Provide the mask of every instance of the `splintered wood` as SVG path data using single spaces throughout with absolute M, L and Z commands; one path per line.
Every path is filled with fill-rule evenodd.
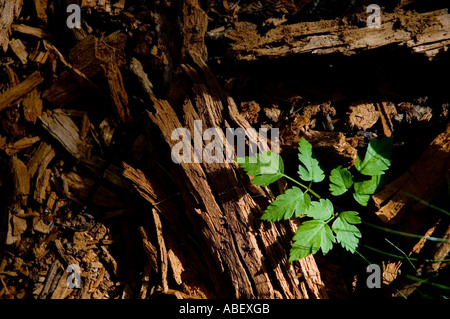
M 335 276 L 347 265 L 333 264 L 344 252 L 338 250 L 330 256 L 311 255 L 289 263 L 289 251 L 299 223 L 292 221 L 269 222 L 260 219 L 265 209 L 290 186 L 284 177 L 268 187 L 257 186 L 230 157 L 235 143 L 227 139 L 226 129 L 245 130 L 245 150 L 253 143 L 259 151 L 281 152 L 290 172 L 301 137 L 309 140 L 324 169 L 354 165 L 358 153 L 373 137 L 394 135 L 394 129 L 404 132 L 404 127 L 439 125 L 448 119 L 448 101 L 435 107 L 435 96 L 408 100 L 393 104 L 387 97 L 367 101 L 365 91 L 337 89 L 319 70 L 340 70 L 355 58 L 341 57 L 318 68 L 319 84 L 312 77 L 283 73 L 284 61 L 296 63 L 299 56 L 333 54 L 351 55 L 383 46 L 405 46 L 395 54 L 419 53 L 429 58 L 442 57 L 450 42 L 448 9 L 422 13 L 398 9 L 413 1 L 401 1 L 393 13 L 383 12 L 381 28 L 366 28 L 365 3 L 352 6 L 356 13 L 325 21 L 320 3 L 339 1 L 287 0 L 216 1 L 34 0 L 0 0 L 0 164 L 0 298 L 71 299 L 157 299 L 161 298 L 308 299 L 334 298 L 336 285 L 346 286 L 347 278 Z M 450 164 L 450 124 L 406 173 L 373 196 L 382 222 L 397 223 L 405 213 L 420 214 L 421 200 L 431 201 L 443 186 Z M 417 269 L 431 275 L 444 268 L 450 246 L 446 241 L 431 247 L 424 237 L 411 245 L 408 256 L 426 251 L 435 261 L 420 264 Z M 449 239 L 450 229 L 443 218 L 436 221 L 429 217 L 396 225 L 401 231 Z M 80 5 L 82 16 L 81 28 L 67 29 L 68 3 Z M 386 286 L 398 278 L 402 261 L 383 260 Z M 173 151 L 180 143 L 194 162 L 173 161 Z M 174 131 L 182 128 L 194 143 L 174 138 Z M 70 284 L 71 270 L 79 272 L 76 289 Z M 263 136 L 262 129 L 279 129 L 279 135 Z M 305 16 L 316 10 L 311 16 L 319 21 L 306 22 Z M 433 63 L 419 57 L 421 68 Z M 413 289 L 398 289 L 404 296 L 413 293 Z M 210 141 L 202 134 L 214 131 Z M 358 270 L 346 267 L 355 275 Z
M 278 228 L 274 225 L 263 225 L 259 219 L 253 214 L 260 213 L 257 205 L 252 198 L 236 179 L 237 175 L 233 172 L 237 166 L 227 163 L 209 163 L 205 161 L 201 164 L 180 162 L 180 166 L 184 173 L 190 189 L 197 202 L 202 203 L 204 209 L 200 215 L 204 225 L 202 230 L 210 248 L 217 247 L 211 252 L 227 251 L 227 255 L 217 255 L 217 261 L 223 269 L 228 269 L 227 276 L 231 276 L 235 297 L 247 298 L 252 295 L 261 298 L 273 298 L 275 294 L 281 293 L 285 298 L 308 298 L 300 289 L 299 283 L 291 266 L 284 270 L 279 266 L 287 264 L 286 256 L 281 246 L 273 245 L 286 230 Z M 229 98 L 225 98 L 222 103 L 220 95 L 212 99 L 212 94 L 218 94 L 217 83 L 210 70 L 198 55 L 191 53 L 191 57 L 196 63 L 198 69 L 186 66 L 182 66 L 195 84 L 193 89 L 195 104 L 188 99 L 184 104 L 184 114 L 185 124 L 193 133 L 195 120 L 200 118 L 206 127 L 221 127 L 225 108 L 222 104 L 230 102 L 229 109 L 235 109 L 233 116 L 245 127 L 250 127 L 243 117 L 238 119 L 236 106 Z M 156 113 L 149 113 L 150 118 L 157 124 L 169 145 L 173 147 L 176 142 L 171 139 L 172 130 L 183 126 L 167 101 L 153 99 Z M 266 255 L 272 266 L 278 283 L 286 283 L 281 285 L 281 292 L 275 292 L 273 285 L 267 275 L 267 271 L 262 261 Z M 231 234 L 231 229 L 237 245 L 228 242 L 228 238 Z M 317 269 L 313 259 L 309 259 L 307 264 L 313 269 Z M 207 84 L 198 82 L 200 78 L 199 71 L 207 80 Z M 218 220 L 226 220 L 229 229 L 219 227 L 222 223 Z M 255 231 L 263 243 L 262 248 L 258 243 Z M 310 285 L 317 285 L 317 281 L 306 281 Z M 243 263 L 236 259 L 238 255 L 243 256 Z M 314 297 L 319 298 L 325 295 L 317 293 Z M 204 183 L 210 179 L 211 184 Z M 216 199 L 214 193 L 218 194 Z M 317 290 L 312 287 L 313 292 Z
M 431 59 L 440 52 L 445 51 L 450 44 L 450 15 L 446 9 L 424 13 L 406 12 L 400 9 L 393 13 L 382 12 L 380 28 L 359 27 L 346 20 L 323 20 L 315 22 L 303 22 L 295 24 L 278 26 L 261 35 L 258 31 L 257 25 L 247 22 L 237 22 L 235 29 L 230 31 L 226 36 L 233 41 L 231 52 L 238 60 L 257 60 L 263 58 L 277 58 L 306 53 L 320 54 L 341 53 L 348 55 L 353 54 L 360 50 L 365 50 L 393 44 L 405 45 L 415 52 L 424 54 Z M 365 14 L 362 20 L 366 19 Z
M 91 10 L 92 9 L 102 12 L 111 13 L 109 14 L 116 15 L 118 14 L 124 9 L 125 5 L 125 0 L 117 0 L 113 1 L 109 0 L 82 0 L 81 3 L 81 7 L 84 8 Z
M 27 94 L 31 93 L 36 87 L 44 81 L 44 79 L 41 75 L 39 71 L 35 71 L 22 82 L 14 86 L 5 92 L 0 95 L 0 113 L 4 108 L 10 107 L 26 98 Z
M 55 139 L 59 141 L 62 146 L 73 156 L 78 159 L 87 157 L 89 149 L 87 145 L 80 139 L 79 130 L 78 128 L 69 116 L 68 116 L 61 110 L 55 110 L 51 113 L 49 112 L 42 114 L 39 118 L 43 126 Z
M 422 154 L 418 160 L 401 176 L 384 187 L 382 191 L 372 196 L 379 209 L 376 213 L 379 218 L 384 222 L 389 223 L 396 223 L 410 208 L 419 209 L 424 207 L 419 201 L 431 202 L 442 187 L 444 183 L 449 170 L 450 150 L 450 125 L 448 125 L 446 130 L 435 138 L 427 149 Z
M 1 11 L 0 20 L 0 44 L 2 47 L 4 52 L 6 52 L 10 41 L 9 34 L 11 26 L 15 18 L 19 16 L 21 12 L 23 4 L 23 0 L 12 1 L 8 0 L 0 0 L 0 13 Z

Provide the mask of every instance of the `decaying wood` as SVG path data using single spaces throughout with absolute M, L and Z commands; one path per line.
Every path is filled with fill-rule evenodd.
M 111 63 L 115 63 L 119 66 L 125 65 L 126 61 L 124 50 L 127 38 L 122 32 L 116 32 L 104 38 L 98 38 L 93 35 L 88 36 L 71 49 L 69 56 L 72 63 L 73 67 L 77 69 L 90 78 L 102 70 L 102 64 L 107 65 Z
M 25 138 L 21 139 L 6 147 L 5 152 L 8 156 L 11 156 L 31 146 L 40 140 L 40 137 L 35 137 Z
M 24 117 L 26 121 L 34 123 L 36 122 L 38 118 L 42 113 L 43 106 L 43 102 L 41 98 L 41 94 L 39 90 L 35 89 L 30 93 L 27 96 L 22 102 L 24 113 Z
M 10 107 L 26 98 L 27 94 L 31 93 L 36 87 L 44 81 L 44 79 L 41 75 L 39 71 L 35 71 L 22 82 L 14 86 L 5 92 L 0 95 L 0 111 L 4 110 L 5 108 Z
M 34 36 L 38 38 L 48 38 L 52 36 L 49 32 L 46 31 L 41 28 L 34 27 L 23 24 L 13 24 L 12 26 L 12 30 L 20 33 Z
M 36 183 L 34 195 L 35 200 L 39 203 L 43 203 L 49 184 L 51 174 L 51 170 L 47 168 L 50 163 L 53 159 L 55 155 L 55 151 L 50 147 L 46 147 L 45 142 L 42 148 L 38 148 L 38 150 L 34 155 L 44 155 L 36 161 L 34 157 L 30 162 L 33 164 L 37 161 L 39 161 L 39 167 L 37 171 Z M 31 172 L 29 170 L 30 174 L 31 176 Z
M 83 90 L 79 83 L 73 76 L 69 71 L 63 71 L 58 77 L 57 81 L 49 88 L 43 92 L 42 97 L 47 100 L 53 105 L 60 107 L 66 106 L 76 101 L 83 96 Z
M 158 244 L 159 248 L 159 252 L 161 268 L 160 272 L 161 274 L 161 279 L 163 292 L 167 292 L 169 288 L 167 279 L 168 267 L 168 260 L 167 251 L 164 239 L 162 225 L 161 221 L 157 212 L 155 209 L 152 209 L 152 212 L 155 225 Z
M 383 222 L 394 223 L 399 220 L 408 209 L 413 208 L 417 210 L 424 207 L 420 204 L 420 200 L 430 202 L 443 186 L 446 174 L 449 168 L 450 150 L 450 125 L 448 125 L 446 130 L 435 138 L 421 156 L 404 174 L 392 182 L 385 186 L 383 190 L 372 196 L 379 209 L 376 214 Z
M 321 278 L 320 272 L 314 259 L 312 255 L 303 258 L 298 261 L 302 274 L 305 278 L 309 289 L 314 299 L 328 299 L 328 295 L 326 291 L 324 282 Z
M 80 139 L 78 127 L 75 124 L 62 110 L 55 110 L 52 112 L 47 112 L 42 114 L 39 118 L 43 126 L 55 139 L 59 141 L 62 146 L 73 156 L 78 159 L 88 157 L 89 145 L 87 145 Z
M 383 131 L 384 135 L 384 136 L 389 137 L 393 134 L 393 125 L 389 114 L 387 108 L 387 102 L 382 102 L 376 103 L 376 106 L 379 113 Z
M 205 37 L 204 36 L 207 30 L 208 24 L 208 17 L 206 13 L 201 9 L 199 0 L 188 0 L 183 2 L 183 32 L 184 36 L 183 38 L 182 55 L 187 56 L 189 51 L 195 52 L 199 54 L 203 60 L 207 60 L 207 52 L 206 47 L 204 41 Z
M 11 173 L 13 177 L 14 187 L 14 197 L 25 207 L 27 203 L 27 198 L 30 192 L 30 177 L 26 165 L 15 155 L 11 157 L 10 164 Z
M 140 228 L 139 226 L 139 231 L 142 237 L 143 241 L 143 245 L 144 249 L 147 254 L 150 268 L 159 273 L 159 269 L 157 259 L 158 254 L 157 250 L 154 245 L 150 242 L 148 233 L 142 225 Z
M 32 154 L 27 164 L 27 168 L 31 178 L 34 177 L 35 173 L 42 167 L 47 167 L 51 160 L 54 158 L 55 154 L 54 148 L 49 144 L 44 141 L 39 144 L 39 146 Z
M 248 280 L 253 281 L 255 289 L 246 288 L 245 294 L 261 298 L 270 297 L 280 293 L 273 290 L 271 281 L 266 275 L 265 265 L 260 263 L 264 255 L 269 260 L 281 289 L 281 294 L 287 298 L 305 298 L 301 291 L 299 282 L 295 277 L 292 266 L 287 266 L 286 250 L 280 246 L 274 244 L 282 236 L 286 236 L 286 229 L 278 229 L 274 224 L 264 225 L 254 213 L 261 214 L 259 207 L 242 187 L 237 179 L 237 175 L 233 171 L 237 169 L 236 164 L 226 163 L 209 163 L 203 160 L 202 165 L 181 163 L 180 166 L 192 184 L 198 183 L 200 176 L 206 173 L 217 195 L 217 199 L 212 198 L 209 190 L 205 194 L 198 186 L 191 190 L 198 202 L 207 207 L 217 200 L 223 208 L 223 217 L 234 234 L 237 247 L 231 250 L 237 249 L 250 276 L 246 278 L 244 282 L 237 282 L 233 285 L 243 285 Z M 221 102 L 222 92 L 211 72 L 199 55 L 190 52 L 191 56 L 203 74 L 208 86 L 201 81 L 201 77 L 196 69 L 183 64 L 184 69 L 194 83 L 193 90 L 195 104 L 188 99 L 186 100 L 183 108 L 186 125 L 191 131 L 191 136 L 195 135 L 194 120 L 201 119 L 204 127 L 199 129 L 212 127 L 219 128 L 223 125 L 225 108 Z M 154 99 L 156 114 L 150 114 L 151 119 L 159 126 L 169 145 L 173 147 L 174 143 L 170 138 L 173 129 L 182 127 L 177 118 L 167 103 Z M 237 109 L 232 102 L 233 115 L 243 126 L 249 127 L 248 121 L 238 115 Z M 257 242 L 256 237 L 252 234 L 256 231 L 263 244 L 261 248 Z M 233 272 L 243 266 L 234 264 L 228 272 Z M 207 209 L 202 215 L 211 215 L 211 209 Z M 196 167 L 197 173 L 192 176 L 193 166 Z M 223 135 L 218 140 L 226 141 Z M 224 97 L 225 103 L 230 100 Z M 207 241 L 212 240 L 209 234 Z M 163 123 L 162 118 L 167 119 Z M 321 296 L 317 292 L 315 296 Z
M 308 53 L 318 54 L 341 53 L 348 55 L 353 54 L 360 50 L 372 49 L 391 44 L 405 45 L 417 53 L 422 53 L 431 59 L 450 45 L 450 15 L 446 9 L 426 13 L 406 12 L 400 9 L 393 13 L 384 12 L 381 16 L 381 28 L 358 27 L 347 20 L 323 20 L 315 22 L 303 22 L 295 24 L 278 26 L 264 34 L 259 34 L 256 25 L 248 22 L 238 22 L 235 29 L 228 33 L 227 37 L 234 41 L 230 52 L 240 60 L 257 60 L 264 57 L 269 58 L 280 58 L 297 54 Z M 367 16 L 359 18 L 364 21 Z
M 292 268 L 282 270 L 278 268 L 279 262 L 274 261 L 285 258 L 279 250 L 273 248 L 273 243 L 280 235 L 280 231 L 273 226 L 270 230 L 262 225 L 257 216 L 261 213 L 257 205 L 236 179 L 236 174 L 231 173 L 237 168 L 235 164 L 223 163 L 208 163 L 204 160 L 203 165 L 206 171 L 211 177 L 212 184 L 218 194 L 218 198 L 224 208 L 227 220 L 235 235 L 237 242 L 248 246 L 247 250 L 252 250 L 252 254 L 241 252 L 248 257 L 244 259 L 246 265 L 253 264 L 255 268 L 249 267 L 251 278 L 256 281 L 264 280 L 268 286 L 268 278 L 255 278 L 255 274 L 266 266 L 254 261 L 261 259 L 264 254 L 270 261 L 279 282 L 287 283 L 281 285 L 283 295 L 289 298 L 301 298 L 301 293 L 298 287 L 298 281 L 293 277 Z M 209 92 L 222 92 L 211 71 L 198 56 L 193 58 L 201 69 L 211 88 L 207 88 L 204 84 L 195 82 L 200 78 L 192 68 L 185 68 L 194 81 L 194 89 L 197 111 L 193 107 L 192 103 L 188 102 L 184 109 L 186 124 L 191 130 L 191 134 L 194 134 L 192 122 L 196 119 L 201 119 L 205 127 L 215 127 L 221 132 L 219 128 L 223 126 L 224 108 L 220 99 L 220 95 L 214 96 Z M 256 238 L 247 233 L 243 236 L 238 233 L 245 227 L 251 228 L 257 229 L 265 248 L 259 247 L 256 242 Z M 250 221 L 248 225 L 235 227 L 241 223 L 242 219 Z M 224 135 L 218 139 L 227 143 Z M 263 142 L 261 148 L 267 147 Z M 258 294 L 264 291 L 259 290 Z
M 352 166 L 356 162 L 357 150 L 348 142 L 343 133 L 339 132 L 327 132 L 310 130 L 305 134 L 305 138 L 311 143 L 317 156 L 322 156 L 321 159 L 324 165 L 329 165 L 333 162 L 335 166 L 338 163 L 344 166 Z M 298 141 L 296 145 L 298 148 Z
M 48 17 L 46 12 L 48 4 L 48 0 L 34 0 L 37 17 L 45 24 L 47 24 Z
M 186 175 L 186 182 L 198 203 L 201 203 L 201 209 L 198 215 L 203 223 L 202 231 L 209 248 L 219 268 L 223 272 L 228 268 L 229 273 L 235 296 L 239 298 L 251 298 L 253 294 L 250 281 L 244 268 L 229 230 L 224 227 L 223 223 L 224 217 L 222 212 L 214 197 L 206 176 L 199 163 L 189 163 L 191 164 L 180 163 L 181 167 Z M 173 147 L 175 143 L 171 138 L 172 131 L 178 128 L 183 127 L 179 121 L 175 113 L 167 101 L 159 100 L 154 99 L 155 114 L 149 113 L 150 118 L 159 126 L 167 142 Z
M 0 20 L 0 44 L 2 47 L 4 52 L 6 52 L 8 48 L 9 42 L 9 34 L 11 26 L 15 18 L 19 16 L 22 9 L 23 4 L 23 0 L 12 1 L 10 0 L 0 0 L 0 13 L 1 11 Z
M 26 64 L 28 60 L 28 53 L 26 48 L 23 42 L 19 39 L 11 39 L 10 42 L 10 46 L 12 50 L 20 60 L 23 63 L 21 64 Z
M 104 72 L 106 78 L 108 82 L 110 90 L 110 95 L 112 99 L 115 106 L 115 110 L 118 116 L 119 120 L 123 123 L 127 122 L 131 123 L 132 119 L 129 112 L 128 105 L 128 95 L 125 88 L 120 70 L 116 63 L 111 63 L 107 65 L 102 65 Z
M 198 277 L 208 269 L 201 267 L 204 256 L 200 250 L 194 248 L 196 244 L 185 230 L 186 224 L 182 222 L 183 218 L 169 196 L 165 194 L 159 186 L 146 177 L 142 171 L 133 168 L 127 164 L 123 162 L 123 176 L 129 180 L 140 195 L 155 207 L 158 212 L 169 222 L 170 228 L 179 238 L 176 243 L 167 236 L 168 254 L 168 258 L 176 282 L 183 285 L 186 290 L 192 297 L 200 297 L 205 298 L 213 295 L 205 285 L 200 283 Z M 149 258 L 154 259 L 150 264 L 157 263 L 157 253 L 156 248 L 145 247 L 146 243 L 145 236 L 143 242 Z M 183 247 L 187 250 L 186 257 L 184 257 L 178 246 L 181 241 L 183 243 Z M 166 226 L 165 231 L 169 231 Z
M 350 105 L 348 114 L 349 120 L 349 124 L 351 127 L 355 127 L 359 129 L 364 131 L 372 127 L 378 120 L 380 116 L 380 112 L 375 109 L 375 105 L 372 103 L 355 103 Z
M 91 10 L 93 9 L 101 12 L 105 12 L 113 15 L 117 15 L 118 14 L 124 9 L 125 5 L 125 0 L 119 0 L 115 1 L 107 0 L 82 0 L 81 3 L 81 7 L 86 9 Z

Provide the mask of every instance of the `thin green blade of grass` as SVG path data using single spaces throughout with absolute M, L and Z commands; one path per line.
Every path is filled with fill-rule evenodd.
M 419 197 L 412 194 L 408 192 L 401 190 L 400 189 L 391 187 L 391 189 L 393 189 L 406 196 L 418 201 L 418 203 L 422 204 L 435 210 L 450 216 L 450 212 L 445 210 L 430 203 L 424 200 Z M 450 185 L 449 187 L 449 193 L 450 191 Z
M 381 254 L 391 257 L 399 259 L 406 259 L 404 256 L 398 255 L 384 251 L 368 245 L 364 244 L 361 243 L 360 245 L 368 249 Z M 442 260 L 436 259 L 423 259 L 423 260 L 418 258 L 408 257 L 409 260 L 414 261 L 420 261 L 433 263 L 434 262 L 450 262 L 450 259 L 440 259 Z
M 361 258 L 367 263 L 368 263 L 369 265 L 374 263 L 371 262 L 366 258 L 357 250 L 355 251 L 360 257 Z
M 435 283 L 428 280 L 430 279 L 424 279 L 414 276 L 407 274 L 405 274 L 405 277 L 411 280 L 426 284 L 430 285 L 436 288 L 447 290 L 450 290 L 450 286 L 448 286 L 441 284 Z
M 401 249 L 389 240 L 386 237 L 385 239 L 386 241 L 396 249 L 401 252 L 405 259 L 408 260 L 408 261 L 413 268 L 414 269 L 416 270 L 416 268 L 412 261 L 406 253 Z
M 367 225 L 376 229 L 382 230 L 387 232 L 390 233 L 407 237 L 422 239 L 422 238 L 426 240 L 440 242 L 450 242 L 450 239 L 438 238 L 440 237 L 425 236 L 394 230 L 384 227 L 373 224 L 366 221 L 362 221 L 362 223 Z

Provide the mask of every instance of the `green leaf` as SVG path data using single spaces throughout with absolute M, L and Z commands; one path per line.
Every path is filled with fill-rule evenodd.
M 318 220 L 311 220 L 302 223 L 293 238 L 294 242 L 290 252 L 290 256 L 289 261 L 291 262 L 315 253 L 320 249 L 321 249 L 324 255 L 332 248 L 333 244 L 336 240 L 329 226 L 324 221 Z
M 340 213 L 332 225 L 332 229 L 336 234 L 337 242 L 341 244 L 343 248 L 353 253 L 355 252 L 359 242 L 359 238 L 361 238 L 361 234 L 357 227 L 353 225 L 361 223 L 361 219 L 357 215 L 359 214 L 354 211 L 345 211 Z
M 388 169 L 390 165 L 391 161 L 391 153 L 393 142 L 393 137 L 388 137 L 390 138 L 374 139 L 370 141 L 363 161 L 357 165 L 355 165 L 361 174 L 371 176 L 384 174 L 384 171 Z
M 324 172 L 321 168 L 317 159 L 313 156 L 312 149 L 312 145 L 304 138 L 302 138 L 299 143 L 299 148 L 298 146 L 299 153 L 298 157 L 301 163 L 299 167 L 298 173 L 300 178 L 305 181 L 320 182 L 325 178 Z
M 270 204 L 261 218 L 264 220 L 274 221 L 278 221 L 282 219 L 289 219 L 295 212 L 295 216 L 298 217 L 306 212 L 309 208 L 311 199 L 307 193 L 303 193 L 298 187 L 292 187 L 283 194 L 278 196 L 277 199 Z
M 361 160 L 358 154 L 356 156 L 356 161 L 354 165 L 357 170 L 360 171 L 361 169 Z
M 353 177 L 351 173 L 346 169 L 348 168 L 343 168 L 340 166 L 337 167 L 331 171 L 330 176 L 330 184 L 329 189 L 332 195 L 337 196 L 344 194 L 353 184 Z
M 327 199 L 321 199 L 318 201 L 311 202 L 309 210 L 306 213 L 307 216 L 319 220 L 325 220 L 329 219 L 332 215 L 334 211 L 333 205 L 331 201 Z
M 381 179 L 381 175 L 376 175 L 369 178 L 371 179 L 359 181 L 354 183 L 354 189 L 355 191 L 353 195 L 354 199 L 363 206 L 367 206 L 369 200 L 371 195 L 375 193 L 380 183 Z
M 236 158 L 236 162 L 242 167 L 247 174 L 255 177 L 250 181 L 254 184 L 260 186 L 267 186 L 272 183 L 276 181 L 282 177 L 284 172 L 284 165 L 281 157 L 279 154 L 268 151 L 261 154 L 259 153 L 254 156 L 250 157 L 246 156 L 247 157 Z
M 364 194 L 353 193 L 353 196 L 356 201 L 361 205 L 363 206 L 367 206 L 370 199 L 370 195 Z
M 356 193 L 361 194 L 371 195 L 375 193 L 380 183 L 381 179 L 381 175 L 375 175 L 370 178 L 370 179 L 366 180 L 358 181 L 354 183 L 354 189 Z

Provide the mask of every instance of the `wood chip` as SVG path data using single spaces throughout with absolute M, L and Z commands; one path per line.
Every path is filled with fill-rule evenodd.
M 158 212 L 154 209 L 152 209 L 152 212 L 155 225 L 159 249 L 159 253 L 161 268 L 161 272 L 160 270 L 162 284 L 163 292 L 165 292 L 169 289 L 168 284 L 167 278 L 168 270 L 168 262 L 167 251 L 162 230 L 163 230 L 162 224 Z
M 26 79 L 22 82 L 14 86 L 5 92 L 0 95 L 0 112 L 6 108 L 18 103 L 26 97 L 30 93 L 41 83 L 45 80 L 41 75 L 39 71 L 35 71 Z
M 255 123 L 258 121 L 259 113 L 261 109 L 261 108 L 257 102 L 253 101 L 249 101 L 247 102 L 241 102 L 240 106 L 241 112 L 243 116 L 250 124 Z
M 26 47 L 20 39 L 12 39 L 10 42 L 10 46 L 12 50 L 23 64 L 27 64 L 28 58 L 28 53 Z
M 15 155 L 10 158 L 10 165 L 11 173 L 13 178 L 14 186 L 14 196 L 24 207 L 27 202 L 27 198 L 30 192 L 30 177 L 27 168 L 23 162 Z
M 90 146 L 83 142 L 80 138 L 79 133 L 79 129 L 71 119 L 70 117 L 65 114 L 62 110 L 55 110 L 52 112 L 47 112 L 42 114 L 39 118 L 43 127 L 73 156 L 78 159 L 84 158 L 88 157 L 88 154 Z
M 38 19 L 39 19 L 46 24 L 47 24 L 47 14 L 46 12 L 48 4 L 48 0 L 35 0 L 34 2 L 37 15 Z
M 40 167 L 44 167 L 42 168 L 45 169 L 56 154 L 52 146 L 44 141 L 42 141 L 39 146 L 32 154 L 27 164 L 28 171 L 31 177 L 33 177 Z
M 366 130 L 372 127 L 378 120 L 380 116 L 380 112 L 378 112 L 373 103 L 357 103 L 349 106 L 349 124 L 351 127 L 355 127 L 361 130 Z
M 19 16 L 22 9 L 23 4 L 23 0 L 12 1 L 10 0 L 0 0 L 1 15 L 0 16 L 0 44 L 2 47 L 4 52 L 6 52 L 8 48 L 9 42 L 9 33 L 11 25 L 15 19 Z
M 101 64 L 108 65 L 111 63 L 115 63 L 119 66 L 125 65 L 126 61 L 124 50 L 127 38 L 124 34 L 118 31 L 104 38 L 98 38 L 92 35 L 88 36 L 71 49 L 69 57 L 74 67 L 90 78 L 102 70 Z
M 117 64 L 113 62 L 106 65 L 104 64 L 101 65 L 105 76 L 108 82 L 110 91 L 110 95 L 112 99 L 115 106 L 115 110 L 121 123 L 131 123 L 132 119 L 128 107 L 128 95 L 125 89 L 121 72 Z
M 40 141 L 40 137 L 36 136 L 34 137 L 24 138 L 17 141 L 12 144 L 7 146 L 5 151 L 8 156 L 11 156 L 20 152 L 23 150 L 28 148 L 35 144 L 36 142 Z
M 50 228 L 42 219 L 37 219 L 37 217 L 33 223 L 33 229 L 38 232 L 43 233 L 45 234 L 49 232 Z
M 19 236 L 26 231 L 27 227 L 27 223 L 25 219 L 20 218 L 16 216 L 12 216 L 13 230 L 13 235 L 15 236 Z
M 52 36 L 52 34 L 40 28 L 30 26 L 22 24 L 13 24 L 12 26 L 12 30 L 21 33 L 34 36 L 38 38 L 48 38 Z
M 42 114 L 43 106 L 43 102 L 41 98 L 41 94 L 39 90 L 36 89 L 30 92 L 22 102 L 24 113 L 24 117 L 27 122 L 30 122 L 35 123 L 40 115 Z

